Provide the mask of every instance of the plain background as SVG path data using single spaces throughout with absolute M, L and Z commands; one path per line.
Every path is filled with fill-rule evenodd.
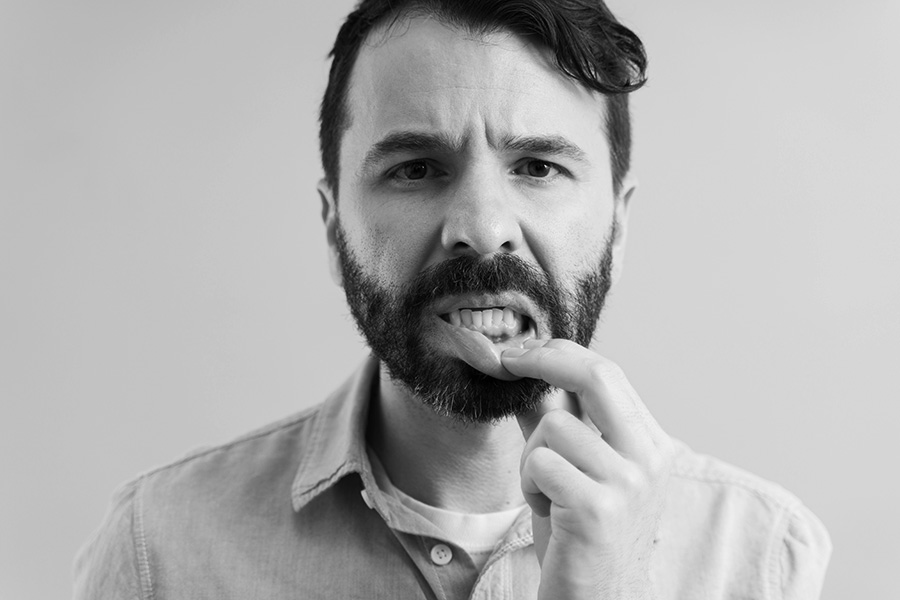
M 72 555 L 100 522 L 113 488 L 142 471 L 174 459 L 195 446 L 216 443 L 318 402 L 366 355 L 340 293 L 327 274 L 318 196 L 317 107 L 327 73 L 325 55 L 351 2 L 260 0 L 245 2 L 1 0 L 0 5 L 0 558 L 0 599 L 44 599 L 70 596 Z M 620 363 L 662 425 L 675 437 L 782 484 L 800 496 L 827 524 L 835 546 L 824 598 L 900 598 L 897 461 L 900 337 L 898 142 L 900 138 L 900 2 L 893 0 L 830 1 L 616 0 L 611 6 L 644 38 L 650 55 L 650 84 L 634 96 L 635 167 L 642 185 L 633 201 L 626 269 L 602 323 L 603 353 Z

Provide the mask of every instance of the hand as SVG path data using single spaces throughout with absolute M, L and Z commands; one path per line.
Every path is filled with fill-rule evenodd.
M 546 407 L 518 419 L 527 440 L 521 463 L 522 491 L 533 512 L 535 546 L 542 570 L 539 598 L 636 600 L 654 597 L 649 574 L 650 561 L 664 502 L 673 453 L 673 442 L 658 425 L 616 364 L 573 342 L 560 339 L 527 341 L 524 349 L 508 350 L 502 354 L 502 365 L 515 375 L 540 379 L 576 395 L 586 419 L 582 420 L 565 410 Z

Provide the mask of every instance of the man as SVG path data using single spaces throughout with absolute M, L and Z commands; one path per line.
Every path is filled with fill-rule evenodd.
M 801 503 L 782 489 L 676 443 L 659 427 L 618 367 L 589 349 L 606 293 L 621 271 L 633 183 L 629 170 L 628 93 L 642 85 L 646 61 L 640 41 L 597 0 L 363 1 L 340 30 L 321 114 L 321 146 L 325 177 L 319 186 L 334 279 L 343 287 L 356 322 L 373 351 L 373 357 L 322 406 L 147 474 L 119 490 L 105 524 L 78 558 L 77 592 L 84 598 L 616 598 L 813 598 L 818 596 L 831 547 L 823 526 Z

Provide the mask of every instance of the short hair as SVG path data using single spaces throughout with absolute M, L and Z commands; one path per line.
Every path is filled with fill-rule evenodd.
M 631 130 L 627 94 L 641 87 L 646 81 L 647 58 L 641 41 L 636 34 L 620 23 L 601 0 L 361 0 L 342 26 L 329 55 L 332 59 L 327 87 L 320 108 L 320 151 L 326 181 L 337 198 L 340 170 L 339 161 L 341 138 L 352 122 L 347 100 L 350 77 L 361 46 L 373 29 L 384 23 L 415 15 L 432 16 L 451 26 L 460 27 L 474 33 L 508 31 L 549 50 L 559 71 L 589 89 L 602 93 L 607 98 L 605 124 L 611 155 L 611 167 L 614 191 L 618 194 L 630 166 Z

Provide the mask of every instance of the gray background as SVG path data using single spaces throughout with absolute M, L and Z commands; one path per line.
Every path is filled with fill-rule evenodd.
M 325 54 L 351 2 L 63 1 L 0 0 L 0 495 L 0 599 L 68 597 L 72 556 L 100 521 L 113 488 L 140 471 L 176 458 L 192 447 L 221 441 L 321 400 L 365 354 L 339 291 L 328 278 L 315 182 L 320 175 L 316 141 L 316 109 L 326 76 Z M 898 135 L 900 131 L 900 3 L 896 0 L 827 1 L 617 0 L 611 5 L 645 39 L 651 59 L 651 83 L 635 96 L 635 166 L 642 184 L 633 202 L 627 266 L 603 323 L 604 354 L 620 363 L 655 415 L 673 436 L 776 481 L 798 494 L 828 525 L 836 547 L 824 598 L 899 598 L 896 443 L 900 333 Z

